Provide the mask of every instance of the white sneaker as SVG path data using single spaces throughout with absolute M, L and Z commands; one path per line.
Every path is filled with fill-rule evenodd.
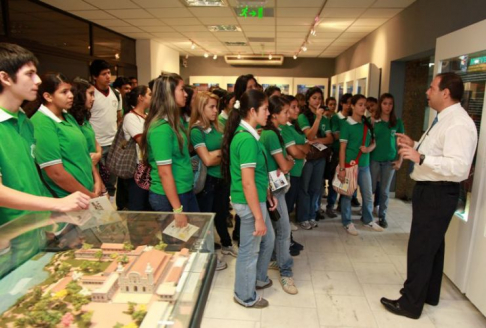
M 344 226 L 344 228 L 346 231 L 348 233 L 353 236 L 358 236 L 359 233 L 358 232 L 355 227 L 353 223 L 351 223 L 346 226 Z
M 384 230 L 384 229 L 374 222 L 371 222 L 367 224 L 364 224 L 364 226 L 378 232 L 383 232 Z
M 224 255 L 230 255 L 236 258 L 238 255 L 238 250 L 233 246 L 229 246 L 227 247 L 223 246 L 221 250 L 221 253 Z
M 301 223 L 300 222 L 300 227 L 303 229 L 308 230 L 312 229 L 312 225 L 308 222 L 310 221 L 305 221 Z
M 280 280 L 280 282 L 284 291 L 290 294 L 294 295 L 298 293 L 298 291 L 294 283 L 294 281 L 292 277 L 281 277 Z
M 275 270 L 279 271 L 280 269 L 277 263 L 277 261 L 271 261 L 269 264 L 268 269 L 271 270 Z
M 291 230 L 293 231 L 297 231 L 299 229 L 297 225 L 295 223 L 291 222 L 290 221 Z
M 313 228 L 317 228 L 318 226 L 317 221 L 315 220 L 310 220 L 309 222 L 312 227 Z
M 216 271 L 220 271 L 226 269 L 227 267 L 227 266 L 226 262 L 223 261 L 218 259 L 217 262 Z

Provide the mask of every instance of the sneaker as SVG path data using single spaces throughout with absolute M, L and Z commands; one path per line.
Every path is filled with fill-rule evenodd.
M 370 223 L 363 225 L 366 227 L 378 232 L 383 232 L 384 230 L 384 229 L 374 222 L 370 222 Z
M 336 218 L 337 216 L 336 212 L 331 208 L 327 208 L 329 209 L 326 209 L 326 215 L 330 218 Z
M 269 270 L 277 270 L 279 271 L 280 269 L 277 263 L 277 261 L 271 261 L 268 267 Z
M 353 236 L 357 236 L 359 234 L 355 227 L 353 223 L 351 223 L 346 226 L 344 226 L 344 228 L 346 231 L 348 233 Z
M 271 287 L 273 284 L 273 282 L 270 278 L 269 281 L 266 285 L 262 286 L 256 286 L 256 289 L 259 290 L 265 289 Z
M 290 221 L 290 226 L 292 231 L 297 231 L 299 229 L 297 225 L 295 223 L 291 222 Z
M 301 228 L 307 230 L 311 230 L 312 228 L 311 223 L 310 225 L 309 221 L 303 221 L 305 222 L 301 222 L 300 225 Z
M 325 219 L 324 211 L 321 208 L 320 210 L 316 212 L 316 221 L 323 220 Z
M 309 223 L 312 227 L 313 228 L 317 228 L 318 226 L 317 222 L 315 221 L 317 220 L 310 220 Z
M 224 255 L 230 255 L 236 258 L 238 255 L 238 250 L 233 246 L 226 246 L 228 247 L 223 246 L 221 252 Z
M 293 257 L 300 255 L 300 250 L 290 247 L 289 250 L 290 255 Z
M 389 227 L 388 226 L 388 224 L 385 218 L 379 218 L 379 219 L 378 223 L 380 227 L 385 228 Z
M 226 269 L 227 267 L 226 261 L 225 263 L 223 260 L 218 259 L 217 262 L 216 271 L 220 271 Z
M 304 246 L 301 244 L 295 241 L 291 241 L 290 247 L 296 249 L 300 251 L 304 250 Z
M 361 205 L 357 198 L 352 198 L 351 202 L 351 206 L 354 207 L 360 207 Z
M 267 300 L 261 297 L 259 297 L 257 301 L 253 305 L 249 306 L 242 304 L 234 297 L 234 302 L 242 306 L 249 308 L 258 308 L 256 309 L 268 307 L 269 303 Z
M 280 282 L 281 284 L 283 289 L 286 293 L 294 295 L 298 293 L 298 291 L 294 283 L 294 281 L 292 277 L 282 277 L 280 278 Z

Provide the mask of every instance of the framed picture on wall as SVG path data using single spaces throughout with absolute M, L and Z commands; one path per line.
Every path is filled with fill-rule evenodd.
M 263 89 L 265 89 L 270 86 L 276 86 L 280 88 L 283 95 L 284 94 L 288 94 L 293 95 L 294 93 L 294 87 L 293 78 L 285 77 L 265 77 L 259 76 L 257 79 L 258 83 L 262 85 Z
M 329 97 L 328 83 L 329 85 L 328 78 L 294 78 L 294 82 L 295 92 L 297 93 L 301 93 L 305 95 L 305 94 L 309 88 L 316 87 L 320 88 L 323 92 L 325 98 Z
M 288 84 L 270 84 L 264 83 L 262 84 L 263 90 L 265 90 L 270 86 L 275 86 L 279 88 L 280 88 L 282 94 L 290 94 L 290 85 Z

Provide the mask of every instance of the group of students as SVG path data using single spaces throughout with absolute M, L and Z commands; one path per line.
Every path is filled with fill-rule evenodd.
M 358 159 L 358 182 L 363 200 L 362 219 L 364 226 L 376 231 L 385 229 L 389 189 L 394 170 L 400 167 L 402 159 L 398 160 L 395 133 L 403 133 L 403 124 L 395 115 L 393 96 L 387 93 L 380 97 L 376 111 L 367 119 L 366 97 L 346 94 L 340 98 L 337 114 L 335 98 L 327 98 L 323 107 L 323 92 L 317 86 L 306 91 L 305 103 L 299 104 L 299 97 L 280 95 L 279 88 L 268 88 L 264 94 L 254 76 L 249 74 L 238 77 L 232 94 L 220 89 L 209 92 L 198 92 L 184 85 L 183 79 L 178 74 L 163 74 L 146 85 L 137 86 L 125 95 L 127 107 L 119 128 L 123 129 L 127 140 L 133 138 L 137 145 L 138 162 L 151 168 L 150 190 L 143 189 L 132 179 L 127 179 L 129 209 L 174 212 L 177 226 L 185 226 L 188 222 L 184 212 L 214 212 L 216 229 L 221 241 L 222 253 L 237 257 L 234 300 L 243 306 L 261 308 L 269 305 L 267 300 L 257 297 L 256 289 L 263 289 L 273 285 L 266 272 L 270 268 L 280 270 L 280 282 L 284 291 L 290 294 L 299 293 L 292 277 L 292 246 L 302 250 L 301 245 L 291 240 L 290 214 L 295 210 L 297 221 L 303 229 L 316 229 L 326 177 L 331 187 L 333 174 L 325 176 L 325 167 L 332 173 L 337 165 L 342 168 Z M 16 45 L 1 44 L 0 88 L 0 129 L 11 129 L 1 135 L 15 136 L 18 146 L 12 151 L 3 141 L 0 147 L 0 211 L 9 213 L 5 222 L 21 214 L 20 210 L 74 210 L 87 208 L 89 199 L 108 193 L 97 165 L 110 150 L 90 124 L 91 109 L 94 102 L 108 102 L 115 108 L 109 89 L 101 90 L 83 79 L 68 80 L 61 74 L 45 74 L 40 80 L 36 73 L 37 60 L 30 52 Z M 196 195 L 193 190 L 194 176 L 191 163 L 191 154 L 197 154 L 207 168 L 207 176 L 203 190 Z M 353 236 L 359 234 L 351 220 L 351 197 L 340 195 L 340 208 L 344 229 Z M 271 170 L 286 175 L 291 187 L 270 192 L 268 174 Z M 235 226 L 239 248 L 234 247 L 228 231 L 229 200 L 237 216 Z M 19 109 L 24 100 L 38 101 L 38 107 L 29 121 Z M 330 186 L 327 198 L 327 215 L 334 218 L 337 195 Z M 372 196 L 380 181 L 378 224 L 374 222 Z M 110 81 L 102 74 L 107 67 L 92 65 L 91 74 L 95 81 Z M 22 196 L 23 204 L 13 197 L 5 187 L 26 192 Z M 31 181 L 24 183 L 18 175 L 20 169 L 27 171 Z M 19 156 L 21 164 L 14 168 L 9 160 L 13 156 Z M 269 212 L 277 211 L 281 219 L 271 221 Z M 51 201 L 27 195 L 58 197 Z M 344 170 L 340 169 L 337 176 L 341 181 L 344 177 Z M 224 262 L 220 261 L 219 268 L 224 268 Z M 39 177 L 35 162 L 41 173 Z

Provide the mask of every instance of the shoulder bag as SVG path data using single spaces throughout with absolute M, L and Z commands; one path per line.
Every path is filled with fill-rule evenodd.
M 109 171 L 119 177 L 124 179 L 133 178 L 135 172 L 137 168 L 137 157 L 136 144 L 135 140 L 131 137 L 127 142 L 123 129 L 123 124 L 121 124 L 115 136 L 114 141 L 109 151 L 106 164 Z
M 195 150 L 194 151 L 195 155 L 191 157 L 191 161 L 192 169 L 194 174 L 193 189 L 194 193 L 197 194 L 201 192 L 204 188 L 206 180 L 207 174 L 207 168 L 204 164 L 202 160 L 197 154 Z M 204 130 L 200 126 L 194 125 L 192 129 L 196 128 L 200 130 L 205 140 L 206 138 Z

